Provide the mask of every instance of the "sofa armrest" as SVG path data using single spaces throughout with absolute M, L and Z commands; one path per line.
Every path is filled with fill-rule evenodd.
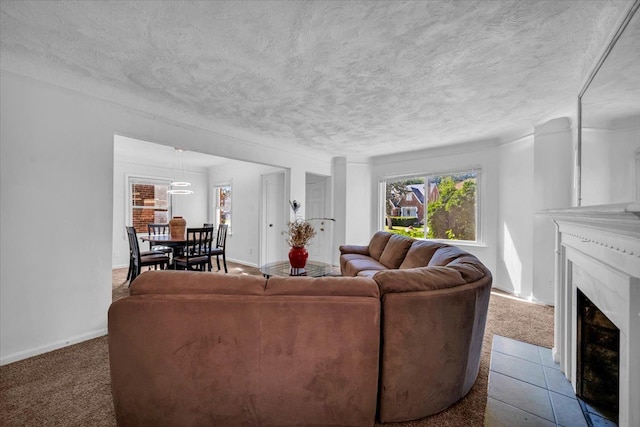
M 339 248 L 341 254 L 359 254 L 369 256 L 369 248 L 368 246 L 358 245 L 340 245 Z

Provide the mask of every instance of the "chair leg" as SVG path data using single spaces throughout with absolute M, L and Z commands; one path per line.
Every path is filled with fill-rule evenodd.
M 132 269 L 131 278 L 130 278 L 128 286 L 130 287 L 132 282 L 133 282 L 138 275 L 139 274 L 138 267 L 137 267 L 134 265 Z
M 131 280 L 131 277 L 133 273 L 133 259 L 130 258 L 130 260 L 129 267 L 126 279 L 129 280 Z
M 223 252 L 222 258 L 223 256 L 223 261 L 225 273 L 229 273 L 228 272 L 226 261 L 226 256 Z
M 219 255 L 216 255 L 216 260 L 218 271 L 220 271 L 220 266 Z

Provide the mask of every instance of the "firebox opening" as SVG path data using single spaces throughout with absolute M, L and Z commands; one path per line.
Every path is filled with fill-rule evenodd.
M 577 377 L 576 390 L 579 397 L 609 419 L 617 423 L 619 410 L 619 371 L 620 349 L 620 331 L 605 315 L 601 310 L 578 289 L 577 306 L 578 310 L 577 317 Z

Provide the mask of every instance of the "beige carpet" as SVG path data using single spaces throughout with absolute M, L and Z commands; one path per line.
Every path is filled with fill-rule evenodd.
M 0 368 L 0 426 L 116 426 L 111 396 L 107 345 L 107 337 L 102 337 L 1 367 Z M 551 347 L 553 336 L 553 308 L 531 304 L 512 298 L 501 292 L 494 292 L 491 297 L 488 320 L 479 375 L 475 385 L 467 396 L 451 408 L 430 417 L 410 422 L 385 424 L 385 426 L 456 426 L 482 426 L 487 396 L 487 384 L 492 336 L 496 334 L 541 346 Z M 114 300 L 127 295 L 126 268 L 113 272 L 113 294 Z M 229 274 L 260 274 L 257 269 L 229 263 Z

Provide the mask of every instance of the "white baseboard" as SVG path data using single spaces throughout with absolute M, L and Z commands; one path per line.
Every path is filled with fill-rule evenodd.
M 107 335 L 107 329 L 105 328 L 75 336 L 70 338 L 46 345 L 0 357 L 0 366 L 6 365 L 15 362 L 52 351 L 75 344 L 95 338 L 101 337 Z
M 257 264 L 242 260 L 227 258 L 227 261 L 233 262 L 239 264 L 250 267 L 258 268 L 259 267 Z

